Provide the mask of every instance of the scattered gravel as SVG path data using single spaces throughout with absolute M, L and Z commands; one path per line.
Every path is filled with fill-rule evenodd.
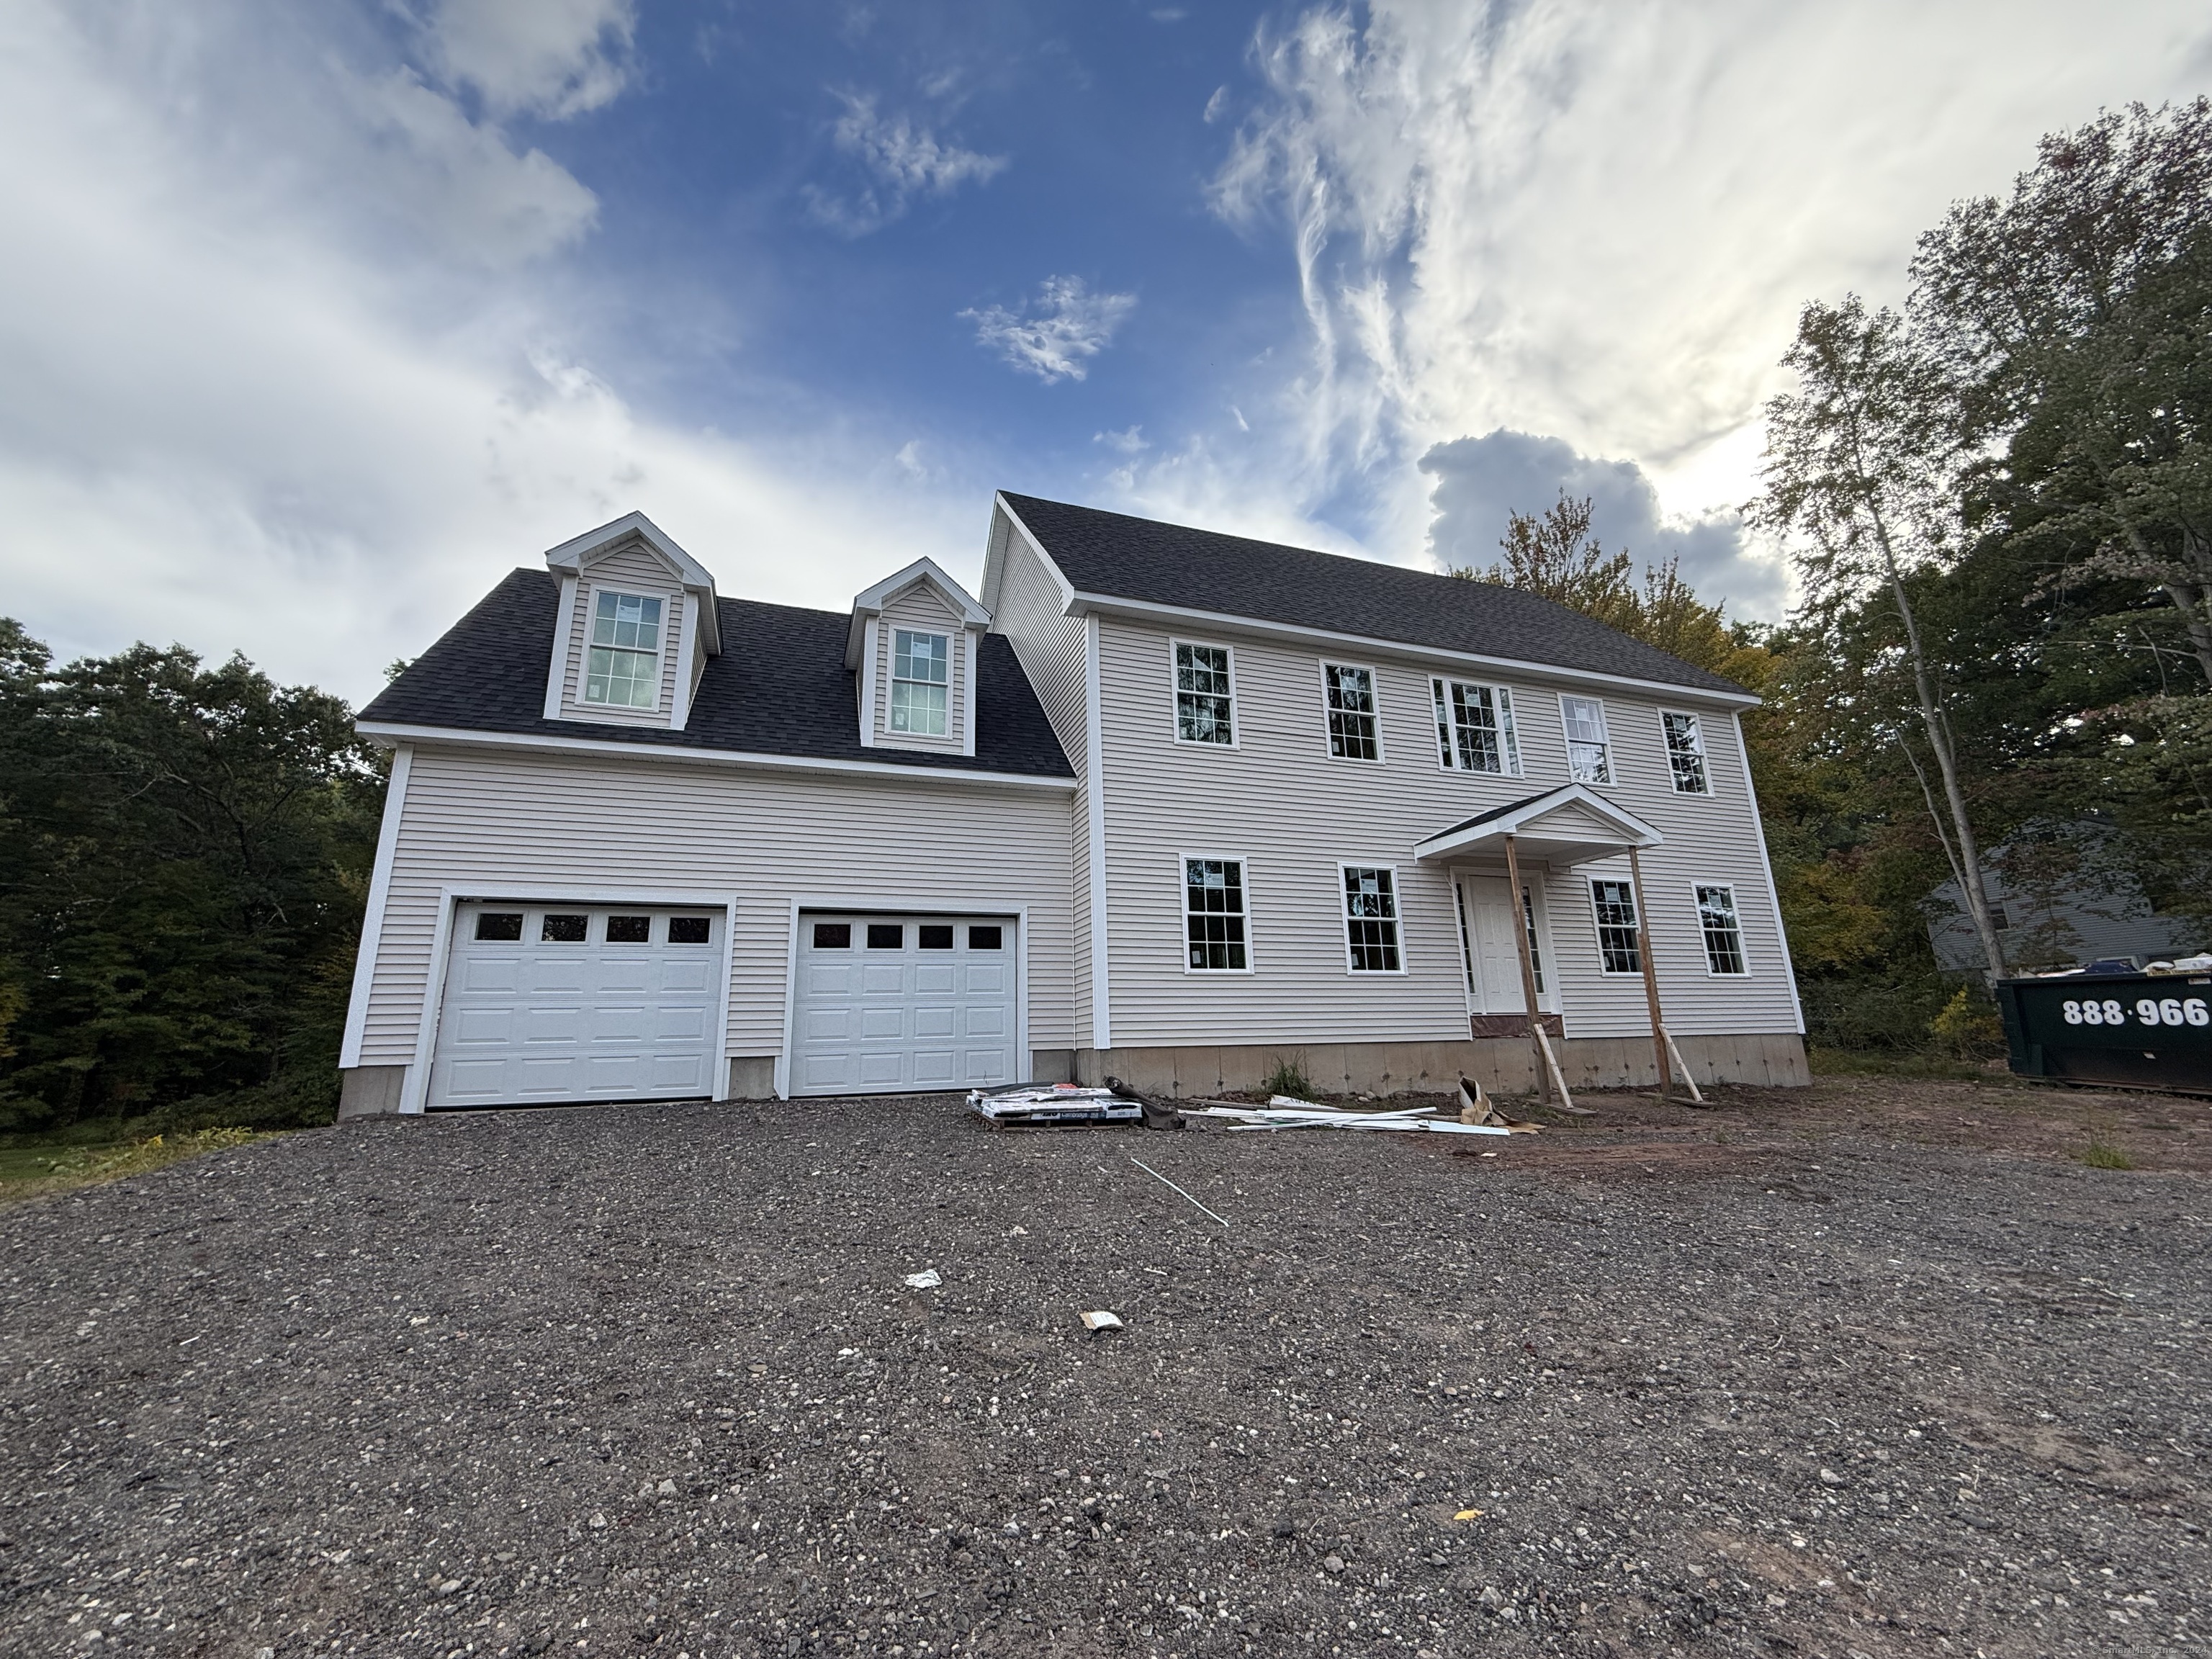
M 1600 1117 L 1510 1142 L 1355 1134 L 983 1130 L 945 1101 L 588 1109 L 364 1124 L 305 1133 L 0 1212 L 0 1650 L 9 1654 L 726 1655 L 1608 1653 L 2063 1655 L 2203 1651 L 2212 1625 L 2203 1486 L 2212 1204 L 2198 1170 L 2093 1170 L 2063 1157 L 1891 1133 L 1941 1091 L 1905 1082 L 1728 1096 L 1714 1116 L 1599 1097 Z M 1942 1097 L 1999 1121 L 2020 1091 L 1948 1084 Z M 1128 1162 L 1135 1155 L 1231 1220 L 1224 1229 Z M 2152 1114 L 2194 1138 L 2208 1109 L 2160 1101 Z M 1127 1328 L 1086 1334 L 1084 1310 L 1113 1310 Z

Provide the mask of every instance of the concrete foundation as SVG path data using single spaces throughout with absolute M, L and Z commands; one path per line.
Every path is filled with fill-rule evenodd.
M 407 1067 L 404 1066 L 369 1066 L 341 1070 L 341 1097 L 338 1115 L 340 1121 L 362 1117 L 398 1114 L 401 1109 Z
M 1500 1095 L 1528 1095 L 1537 1088 L 1534 1045 L 1525 1036 L 1455 1042 L 1080 1049 L 1074 1052 L 1075 1080 L 1096 1086 L 1109 1074 L 1144 1092 L 1182 1099 L 1256 1090 L 1280 1062 L 1289 1061 L 1304 1072 L 1318 1093 L 1390 1094 L 1449 1092 L 1462 1073 Z M 1795 1034 L 1750 1034 L 1736 1036 L 1678 1036 L 1677 1042 L 1697 1082 L 1803 1087 L 1810 1081 L 1802 1037 Z M 1651 1040 L 1639 1036 L 1554 1040 L 1555 1051 L 1570 1088 L 1656 1087 L 1658 1071 Z

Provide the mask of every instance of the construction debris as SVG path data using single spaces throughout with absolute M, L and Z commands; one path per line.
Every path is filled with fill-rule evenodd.
M 1082 1313 L 1079 1317 L 1085 1328 L 1094 1333 L 1102 1331 L 1124 1328 L 1123 1322 L 1115 1313 L 1105 1310 L 1093 1310 Z
M 1438 1120 L 1430 1115 L 1434 1108 L 1420 1106 L 1385 1112 L 1352 1111 L 1323 1106 L 1284 1096 L 1275 1096 L 1263 1108 L 1218 1103 L 1185 1111 L 1185 1115 L 1229 1120 L 1231 1131 L 1316 1128 L 1432 1133 L 1504 1136 L 1513 1132 L 1505 1127 Z
M 905 1276 L 904 1282 L 908 1287 L 918 1290 L 933 1288 L 942 1285 L 942 1277 L 937 1270 L 933 1268 Z
M 1018 1125 L 1058 1126 L 1135 1122 L 1145 1117 L 1144 1107 L 1135 1101 L 1118 1097 L 1112 1090 L 1066 1084 L 1025 1083 L 989 1091 L 974 1091 L 967 1097 L 968 1107 L 993 1126 Z
M 1542 1126 L 1528 1121 L 1510 1120 L 1498 1110 L 1494 1102 L 1477 1082 L 1462 1074 L 1459 1085 L 1462 1105 L 1458 1121 L 1463 1125 L 1502 1127 L 1510 1133 L 1536 1133 Z
M 1181 1187 L 1147 1164 L 1131 1157 L 1131 1163 L 1183 1197 L 1195 1207 L 1226 1228 L 1231 1224 L 1227 1218 L 1212 1211 Z
M 1104 1079 L 1108 1088 L 1117 1098 L 1137 1104 L 1142 1111 L 1144 1126 L 1149 1130 L 1179 1131 L 1184 1127 L 1180 1111 L 1173 1106 L 1149 1100 L 1119 1079 L 1109 1075 Z

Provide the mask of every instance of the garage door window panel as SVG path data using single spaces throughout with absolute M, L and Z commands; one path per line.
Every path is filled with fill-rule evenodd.
M 473 936 L 477 941 L 520 942 L 523 936 L 524 915 L 519 912 L 482 912 L 477 915 Z
M 588 935 L 589 915 L 582 914 L 549 912 L 544 915 L 541 926 L 541 939 L 546 943 L 579 944 L 586 942 Z

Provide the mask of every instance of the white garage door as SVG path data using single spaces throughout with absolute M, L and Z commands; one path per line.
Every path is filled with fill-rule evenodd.
M 470 901 L 459 906 L 428 1099 L 433 1108 L 711 1096 L 720 1002 L 726 916 L 720 911 Z
M 800 917 L 792 1094 L 807 1095 L 963 1090 L 1020 1080 L 1017 1073 L 1017 927 L 1013 918 L 807 914 Z

